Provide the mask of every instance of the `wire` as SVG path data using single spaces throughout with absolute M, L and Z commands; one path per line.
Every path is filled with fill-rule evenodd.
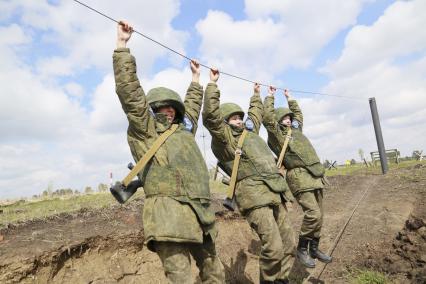
M 190 61 L 193 59 L 180 52 L 175 50 L 156 40 L 151 37 L 144 34 L 134 29 L 133 28 L 133 32 L 145 38 L 178 55 Z M 365 100 L 362 98 L 352 97 L 316 92 L 305 91 L 299 90 L 289 89 L 289 91 L 295 93 L 310 94 L 315 95 L 330 96 L 348 99 L 355 100 Z M 82 2 L 77 0 L 72 0 L 75 2 L 102 16 L 120 25 L 120 22 L 109 16 Z M 219 73 L 233 78 L 251 83 L 257 83 L 262 86 L 269 87 L 271 85 L 258 82 L 236 75 L 227 72 L 221 71 Z M 203 67 L 208 69 L 212 69 L 212 67 L 202 63 L 198 64 Z M 278 87 L 275 89 L 284 91 L 285 88 Z
M 358 201 L 344 225 L 340 231 L 337 235 L 331 247 L 327 253 L 331 257 L 335 249 L 339 243 L 347 227 L 359 206 L 362 201 L 370 190 L 370 187 L 367 187 Z M 314 271 L 302 282 L 304 283 L 308 283 L 309 281 L 314 279 L 319 280 L 327 266 L 328 263 L 325 263 L 320 270 L 317 276 L 314 276 L 315 271 Z

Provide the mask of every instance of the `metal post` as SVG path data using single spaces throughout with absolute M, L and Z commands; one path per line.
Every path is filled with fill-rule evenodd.
M 382 171 L 383 175 L 384 174 L 388 171 L 388 167 L 385 149 L 379 118 L 375 99 L 374 97 L 369 99 L 369 101 L 372 117 L 375 132 L 378 149 L 381 163 Z

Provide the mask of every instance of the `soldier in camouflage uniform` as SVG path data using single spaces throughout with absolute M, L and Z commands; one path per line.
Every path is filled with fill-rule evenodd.
M 246 218 L 252 228 L 257 232 L 262 244 L 259 263 L 260 269 L 260 283 L 288 283 L 288 277 L 294 258 L 294 237 L 285 203 L 287 199 L 284 194 L 288 187 L 285 181 L 278 171 L 273 155 L 265 142 L 258 134 L 262 122 L 263 106 L 260 96 L 260 86 L 256 84 L 254 90 L 254 94 L 251 98 L 246 125 L 253 129 L 247 134 L 242 147 L 242 153 L 238 171 L 235 193 L 236 202 L 240 211 Z M 219 72 L 213 68 L 210 73 L 210 82 L 206 87 L 203 110 L 203 123 L 212 135 L 212 150 L 227 174 L 231 176 L 235 153 L 238 141 L 244 129 L 243 119 L 244 113 L 238 105 L 231 103 L 220 104 L 220 92 L 216 83 L 219 77 Z
M 304 211 L 304 217 L 300 233 L 297 254 L 298 259 L 307 267 L 311 268 L 315 267 L 314 258 L 326 263 L 331 262 L 332 258 L 319 250 L 320 233 L 323 221 L 323 210 L 322 206 L 323 190 L 325 186 L 324 168 L 319 159 L 311 143 L 302 132 L 303 120 L 303 116 L 297 102 L 291 98 L 287 90 L 284 93 L 288 101 L 289 108 L 278 108 L 274 109 L 274 90 L 265 99 L 264 108 L 265 106 L 264 124 L 268 133 L 268 144 L 274 153 L 279 156 L 290 126 L 293 130 L 285 154 L 283 163 L 287 171 L 286 179 L 292 193 Z
M 146 97 L 137 76 L 135 60 L 126 45 L 132 34 L 132 27 L 125 22 L 120 22 L 118 29 L 117 47 L 113 55 L 113 63 L 117 94 L 129 122 L 127 137 L 131 152 L 136 162 L 142 158 L 157 138 L 173 124 L 178 124 L 178 128 L 158 150 L 146 167 L 137 175 L 143 185 L 146 197 L 143 214 L 144 233 L 148 248 L 156 252 L 161 259 L 166 276 L 171 283 L 192 283 L 190 255 L 195 259 L 203 283 L 224 283 L 225 279 L 223 266 L 216 254 L 215 241 L 217 234 L 215 227 L 215 216 L 210 207 L 209 177 L 207 167 L 194 138 L 202 103 L 203 89 L 199 82 L 199 64 L 195 61 L 190 61 L 193 77 L 183 104 L 178 93 L 163 87 L 151 89 Z

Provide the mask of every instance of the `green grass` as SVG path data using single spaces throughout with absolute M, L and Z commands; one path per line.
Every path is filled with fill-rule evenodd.
M 20 200 L 8 205 L 0 205 L 0 210 L 4 210 L 0 215 L 0 229 L 10 223 L 15 223 L 21 221 L 31 220 L 50 216 L 62 213 L 73 212 L 77 211 L 83 208 L 89 208 L 93 209 L 107 207 L 118 203 L 109 192 L 99 193 L 65 196 L 52 198 L 36 199 Z M 211 192 L 216 193 L 225 194 L 228 187 L 218 180 L 219 181 L 210 181 Z M 144 196 L 143 190 L 138 190 L 132 199 Z
M 376 271 L 366 270 L 357 270 L 351 274 L 350 278 L 350 282 L 354 284 L 383 284 L 390 283 L 390 281 L 387 277 L 387 276 L 381 273 Z
M 377 166 L 367 167 L 363 164 L 355 164 L 357 165 L 345 166 L 338 166 L 337 169 L 326 170 L 326 176 L 348 175 L 361 174 L 381 174 L 381 168 L 379 163 Z M 422 165 L 426 164 L 426 161 L 415 161 L 411 160 L 409 161 L 402 161 L 398 164 L 394 163 L 388 163 L 389 169 L 398 169 L 410 167 L 414 166 L 418 164 L 422 164 Z
M 47 217 L 53 215 L 61 213 L 77 211 L 83 208 L 100 208 L 109 206 L 117 203 L 109 192 L 99 193 L 81 195 L 74 195 L 62 197 L 38 199 L 21 200 L 8 205 L 0 205 L 0 211 L 4 210 L 0 215 L 0 229 L 9 223 L 14 223 L 21 221 Z M 361 174 L 380 174 L 381 170 L 380 166 L 367 168 L 360 164 L 344 167 L 339 167 L 335 170 L 327 170 L 327 176 Z M 220 180 L 214 181 L 210 180 L 210 184 L 211 192 L 218 194 L 225 194 L 229 186 L 223 184 Z M 404 161 L 399 164 L 390 164 L 390 169 L 411 167 L 420 164 L 426 164 L 426 161 Z M 410 181 L 419 181 L 421 176 L 410 174 L 411 175 L 402 174 L 401 177 Z M 132 198 L 143 197 L 143 190 L 139 190 Z
M 0 210 L 4 210 L 0 217 L 0 228 L 9 223 L 46 217 L 56 214 L 67 212 L 77 211 L 83 208 L 101 208 L 112 204 L 116 202 L 110 193 L 94 193 L 96 194 L 77 195 L 53 198 L 48 198 L 40 200 L 21 200 L 11 204 L 0 206 Z

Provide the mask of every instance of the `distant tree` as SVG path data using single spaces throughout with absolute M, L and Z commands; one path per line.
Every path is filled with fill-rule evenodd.
M 421 150 L 414 150 L 412 154 L 412 159 L 419 160 L 423 160 L 422 153 L 423 155 L 423 151 Z
M 364 158 L 364 153 L 363 149 L 360 148 L 358 151 L 359 157 L 360 155 L 360 160 L 363 161 L 365 157 Z
M 89 186 L 86 186 L 84 192 L 85 194 L 89 194 L 93 193 L 93 189 Z
M 105 183 L 100 183 L 98 186 L 98 192 L 106 192 L 108 189 L 108 185 L 104 184 Z
M 81 194 L 80 193 L 78 190 L 74 190 L 74 194 L 77 195 Z
M 355 159 L 351 159 L 350 164 L 352 165 L 356 165 L 356 160 Z
M 48 184 L 46 191 L 47 191 L 47 195 L 50 195 L 48 196 L 52 195 L 53 191 L 53 183 L 51 180 Z

